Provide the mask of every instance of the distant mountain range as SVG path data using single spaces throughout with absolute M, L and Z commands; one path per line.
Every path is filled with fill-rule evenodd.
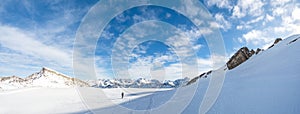
M 105 79 L 93 80 L 83 81 L 79 79 L 73 78 L 64 74 L 58 72 L 49 68 L 44 67 L 42 70 L 29 76 L 25 78 L 21 78 L 16 76 L 4 77 L 0 77 L 0 90 L 6 90 L 22 88 L 29 87 L 40 87 L 61 88 L 78 86 L 81 87 L 87 87 L 108 88 L 170 88 L 179 87 L 186 84 L 189 80 L 189 78 L 179 79 L 178 79 L 174 81 L 166 80 L 162 82 L 154 79 L 150 79 L 140 78 L 135 80 L 133 79 Z
M 105 88 L 174 88 L 179 87 L 185 85 L 186 85 L 189 80 L 189 78 L 185 77 L 187 78 L 182 79 L 178 79 L 174 81 L 167 80 L 163 81 L 161 81 L 154 79 L 150 79 L 140 78 L 135 80 L 133 79 L 105 79 L 93 80 L 87 81 L 92 87 Z

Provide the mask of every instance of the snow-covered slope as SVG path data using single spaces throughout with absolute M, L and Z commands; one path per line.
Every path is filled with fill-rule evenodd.
M 264 113 L 273 114 L 277 113 L 294 114 L 300 114 L 300 93 L 299 89 L 300 85 L 300 35 L 295 35 L 285 39 L 277 44 L 275 46 L 252 57 L 244 63 L 234 69 L 227 72 L 226 77 L 223 88 L 219 97 L 215 104 L 209 112 L 210 113 Z
M 229 114 L 237 114 L 241 113 L 246 114 L 300 114 L 300 93 L 299 89 L 300 85 L 300 35 L 296 35 L 285 39 L 271 48 L 251 57 L 250 59 L 232 70 L 227 70 L 222 68 L 212 71 L 212 75 L 210 75 L 206 78 L 201 78 L 191 85 L 169 91 L 159 92 L 135 99 L 128 99 L 128 101 L 120 104 L 107 107 L 96 107 L 101 105 L 96 102 L 92 95 L 84 94 L 86 93 L 93 94 L 88 92 L 84 89 L 82 93 L 83 97 L 86 96 L 85 100 L 85 104 L 92 107 L 91 111 L 95 113 L 112 113 L 117 110 L 119 114 L 136 113 L 172 113 L 194 114 L 201 113 L 216 114 L 220 113 Z M 226 72 L 222 89 L 216 101 L 209 110 L 204 110 L 200 107 L 203 106 L 201 101 L 209 100 L 213 101 L 212 98 L 213 95 L 206 94 L 207 88 L 215 88 L 215 85 L 209 85 L 210 79 L 218 75 L 218 72 L 222 72 Z M 189 99 L 192 94 L 192 99 L 190 103 L 184 106 L 182 102 Z M 197 88 L 194 94 L 193 88 Z M 120 91 L 115 93 L 119 95 Z
M 4 91 L 0 91 L 0 114 L 68 114 L 81 111 L 81 110 L 85 110 L 85 107 L 80 98 L 75 88 L 23 88 L 23 89 L 13 90 Z
M 72 78 L 68 76 L 51 69 L 43 67 L 41 71 L 33 74 L 23 79 L 15 76 L 9 77 L 4 77 L 0 78 L 0 89 L 4 90 L 21 88 L 28 87 L 64 87 L 83 86 L 89 86 L 88 83 L 85 82 L 75 78 Z

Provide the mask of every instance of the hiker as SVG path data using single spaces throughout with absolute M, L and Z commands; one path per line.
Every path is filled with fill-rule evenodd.
M 124 96 L 124 92 L 122 92 L 121 94 L 122 100 Z

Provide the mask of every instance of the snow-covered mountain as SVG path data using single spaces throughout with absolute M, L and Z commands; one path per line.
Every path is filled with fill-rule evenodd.
M 91 86 L 101 88 L 174 88 L 179 87 L 185 85 L 189 80 L 189 78 L 179 79 L 172 81 L 169 80 L 161 81 L 154 79 L 150 79 L 140 78 L 135 80 L 133 79 L 107 79 L 91 80 L 87 81 Z
M 10 89 L 14 89 L 28 87 L 49 87 L 53 88 L 53 87 L 57 88 L 64 87 L 70 87 L 77 86 L 84 87 L 89 86 L 88 83 L 78 79 L 69 77 L 69 76 L 63 74 L 49 68 L 45 68 L 45 66 L 42 70 L 29 76 L 25 78 L 24 79 L 16 76 L 6 77 L 0 77 L 0 89 L 4 89 L 5 90 Z
M 174 81 L 166 80 L 162 82 L 154 79 L 149 80 L 151 79 L 140 78 L 135 80 L 133 79 L 108 79 L 90 80 L 86 81 L 86 82 L 66 75 L 58 72 L 49 68 L 44 67 L 41 71 L 35 73 L 25 78 L 21 78 L 16 76 L 6 77 L 0 77 L 0 89 L 4 90 L 21 88 L 28 87 L 48 87 L 53 88 L 70 87 L 77 86 L 84 87 L 88 87 L 90 86 L 98 88 L 170 88 L 179 87 L 185 85 L 189 80 L 189 78 L 179 79 L 178 79 Z
M 22 88 L 27 86 L 27 84 L 26 84 L 24 79 L 16 76 L 12 76 L 10 77 L 0 77 L 0 90 L 3 89 L 11 89 Z

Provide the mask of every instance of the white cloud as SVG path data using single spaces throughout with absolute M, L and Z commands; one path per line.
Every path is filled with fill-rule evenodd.
M 258 45 L 263 44 L 269 41 L 269 39 L 265 37 L 263 32 L 259 30 L 251 30 L 251 31 L 243 35 L 243 37 L 245 40 L 247 44 L 251 44 Z
M 272 0 L 270 3 L 272 7 L 280 7 L 292 1 L 293 0 Z
M 237 25 L 236 28 L 238 30 L 242 30 L 243 28 L 243 26 L 241 25 Z
M 221 28 L 226 31 L 227 30 L 231 28 L 231 23 L 224 18 L 223 14 L 219 13 L 215 14 L 214 16 L 216 20 L 216 22 L 212 22 L 211 25 L 211 27 L 217 28 Z
M 43 67 L 49 67 L 64 73 L 72 76 L 72 55 L 68 49 L 63 49 L 44 44 L 37 38 L 35 34 L 27 31 L 24 31 L 18 28 L 4 25 L 0 25 L 0 44 L 2 48 L 0 51 L 0 55 L 1 59 L 0 63 L 1 71 L 0 69 L 1 75 L 10 75 L 27 76 L 33 73 L 39 71 Z
M 184 1 L 179 1 L 182 5 L 179 6 L 175 8 L 177 11 L 185 15 L 198 26 L 204 26 L 202 25 L 206 22 L 204 21 L 210 21 L 212 18 L 209 12 L 203 7 L 201 7 L 200 1 L 188 0 L 182 0 Z
M 199 58 L 196 60 L 198 65 L 198 69 L 197 70 L 197 66 L 186 64 L 179 62 L 173 63 L 167 66 L 163 66 L 154 68 L 155 67 L 155 63 L 152 62 L 147 59 L 142 59 L 137 63 L 133 63 L 133 66 L 129 68 L 129 71 L 132 78 L 142 77 L 153 78 L 161 80 L 168 79 L 172 80 L 185 77 L 193 78 L 201 73 L 206 72 L 213 69 L 213 59 L 211 58 L 206 59 L 202 58 Z M 155 57 L 151 59 L 157 59 Z M 219 57 L 218 60 L 222 60 Z M 223 61 L 225 59 L 223 58 L 222 58 Z
M 109 79 L 113 78 L 112 75 L 113 75 L 112 73 L 112 69 L 110 69 L 110 65 L 109 67 L 110 61 L 109 62 L 110 58 L 105 58 L 102 56 L 95 56 L 95 63 L 94 67 L 95 67 L 96 76 L 91 78 L 102 79 Z M 85 73 L 86 72 L 91 72 L 91 69 L 86 69 Z M 88 66 L 87 64 L 85 65 L 83 65 L 83 67 Z M 88 75 L 95 75 L 91 73 L 91 74 Z
M 286 30 L 286 28 L 284 27 L 274 27 L 274 32 L 279 33 L 284 33 Z
M 272 12 L 274 16 L 279 16 L 283 14 L 285 14 L 283 13 L 287 11 L 288 10 L 283 7 L 275 7 L 277 8 L 273 8 L 273 12 Z
M 299 34 L 300 32 L 299 27 L 300 29 L 300 26 L 292 23 L 282 24 L 286 22 L 281 22 L 283 23 L 279 23 L 279 25 L 269 26 L 266 27 L 261 29 L 255 29 L 250 31 L 245 34 L 242 35 L 242 39 L 238 39 L 241 41 L 245 41 L 248 46 L 256 46 L 253 48 L 257 48 L 258 47 L 266 49 L 268 47 L 273 43 L 275 39 L 279 37 L 284 38 L 290 35 L 295 34 Z
M 300 6 L 299 2 L 295 1 L 287 0 L 280 1 L 282 0 L 277 0 L 273 1 L 270 1 L 270 2 L 269 6 L 260 8 L 262 11 L 266 11 L 265 13 L 260 16 L 256 17 L 248 22 L 242 23 L 236 27 L 239 30 L 247 28 L 247 25 L 250 28 L 254 28 L 255 25 L 256 27 L 256 28 L 242 35 L 242 37 L 238 39 L 240 43 L 241 42 L 246 43 L 247 46 L 254 46 L 254 48 L 260 47 L 263 48 L 269 47 L 271 43 L 273 43 L 274 39 L 279 37 L 284 38 L 290 35 L 295 34 L 299 34 L 300 32 L 300 20 L 299 22 L 300 13 L 299 6 Z M 262 26 L 260 24 L 261 22 Z M 250 19 L 252 18 L 251 16 Z
M 42 68 L 40 67 L 37 68 L 37 66 L 43 66 L 43 62 L 39 61 L 35 61 L 40 59 L 39 58 L 34 56 L 30 56 L 26 55 L 26 56 L 19 53 L 12 53 L 12 50 L 7 51 L 1 50 L 0 51 L 0 58 L 1 56 L 0 63 L 0 71 L 2 76 L 9 76 L 13 75 L 22 76 L 27 76 L 35 72 L 29 72 L 26 70 L 31 69 L 36 69 L 36 71 L 40 70 Z M 3 48 L 5 47 L 0 47 Z M 19 72 L 16 72 L 17 71 Z
M 293 20 L 300 20 L 300 8 L 297 7 L 293 10 L 292 15 Z
M 267 22 L 273 21 L 274 19 L 274 17 L 268 14 L 266 14 L 265 19 Z
M 216 69 L 222 66 L 226 63 L 228 57 L 220 56 L 216 55 L 212 55 L 208 58 L 199 58 L 201 57 L 196 58 L 196 61 L 194 61 L 197 66 L 195 66 L 181 62 L 179 58 L 178 59 L 175 55 L 169 54 L 165 55 L 161 55 L 153 56 L 141 57 L 135 62 L 131 63 L 131 64 L 128 70 L 130 74 L 131 78 L 145 77 L 149 78 L 153 78 L 161 80 L 168 79 L 172 79 L 170 80 L 186 77 L 192 78 L 200 74 L 201 73 L 206 72 L 210 70 Z M 172 63 L 168 65 L 164 65 L 164 64 L 169 62 L 173 62 Z
M 130 17 L 126 15 L 124 15 L 124 13 L 121 14 L 115 17 L 117 21 L 122 22 L 124 22 L 130 19 Z
M 264 15 L 260 16 L 259 16 L 256 18 L 251 20 L 246 23 L 247 24 L 249 25 L 250 24 L 256 23 L 264 19 Z
M 20 1 L 21 8 L 25 8 L 23 13 L 26 13 L 26 16 L 22 17 L 23 16 L 16 12 L 7 12 L 10 10 L 4 9 L 2 11 L 6 13 L 1 14 L 2 17 L 10 17 L 16 15 L 21 18 L 20 21 L 22 22 L 25 20 L 26 23 L 21 23 L 17 20 L 11 21 L 6 21 L 0 22 L 0 45 L 5 48 L 0 49 L 0 56 L 3 61 L 1 61 L 0 67 L 3 67 L 3 64 L 12 63 L 5 68 L 5 72 L 1 72 L 0 76 L 2 74 L 8 74 L 12 75 L 15 74 L 27 77 L 28 73 L 33 73 L 39 70 L 43 66 L 52 68 L 66 74 L 72 76 L 72 56 L 73 42 L 76 31 L 75 25 L 79 22 L 84 15 L 84 13 L 88 10 L 89 6 L 79 7 L 73 2 L 68 2 L 67 5 L 61 3 L 61 1 L 44 1 L 44 3 L 40 3 L 37 5 L 43 4 L 47 4 L 47 11 L 38 9 L 35 3 L 28 1 Z M 11 3 L 3 5 L 1 2 L 0 9 L 2 5 L 6 7 L 13 4 Z
M 207 2 L 206 2 L 209 7 L 210 5 L 210 7 L 214 5 L 215 5 L 220 8 L 226 8 L 230 10 L 231 9 L 232 9 L 231 1 L 229 0 L 207 0 Z
M 200 44 L 195 44 L 192 48 L 196 51 L 202 48 L 204 46 Z
M 178 78 L 178 76 L 181 76 L 181 72 L 176 69 L 181 69 L 181 65 L 183 64 L 185 68 L 194 67 L 188 63 L 188 62 L 192 62 L 192 64 L 196 64 L 192 60 L 181 64 L 177 63 L 164 66 L 164 64 L 168 64 L 170 62 L 174 62 L 179 61 L 180 56 L 180 60 L 189 58 L 195 56 L 197 50 L 198 50 L 203 46 L 195 43 L 202 33 L 204 31 L 196 30 L 186 30 L 184 31 L 176 29 L 172 29 L 168 30 L 170 27 L 158 22 L 154 21 L 148 21 L 150 22 L 141 23 L 137 25 L 130 28 L 126 33 L 122 34 L 121 38 L 118 38 L 114 46 L 112 60 L 118 68 L 115 69 L 118 76 L 126 76 L 127 72 L 129 72 L 132 78 L 135 77 L 144 77 L 154 76 L 161 76 L 166 75 L 163 73 L 167 73 L 166 78 L 171 79 Z M 160 41 L 171 47 L 173 49 L 169 49 L 176 53 L 178 57 L 171 54 L 173 53 L 168 53 L 165 55 L 158 54 L 154 56 L 146 57 L 142 57 L 136 54 L 132 54 L 132 49 L 136 48 L 144 54 L 148 46 L 143 46 L 139 47 L 138 45 L 149 40 L 153 40 Z M 137 58 L 137 61 L 132 63 L 126 63 L 129 59 L 127 56 L 128 54 L 132 56 Z M 192 71 L 191 68 L 191 72 L 196 72 L 197 70 Z M 129 69 L 126 68 L 129 64 Z M 187 76 L 189 74 L 183 73 Z M 166 32 L 160 32 L 164 30 Z M 195 76 L 194 74 L 189 76 Z
M 237 37 L 237 41 L 240 43 L 244 43 L 244 38 L 239 37 L 238 39 Z
M 38 39 L 35 35 L 25 31 L 23 31 L 17 28 L 8 26 L 2 26 L 4 25 L 0 26 L 0 32 L 1 36 L 0 37 L 1 45 L 7 48 L 26 54 L 43 58 L 43 59 L 52 60 L 59 63 L 64 63 L 68 65 L 70 64 L 71 59 L 71 55 L 67 53 L 66 53 L 60 49 L 46 45 L 42 43 L 38 40 L 35 39 Z
M 201 36 L 203 31 L 197 30 L 188 30 L 186 31 L 176 31 L 176 34 L 172 36 L 167 38 L 166 42 L 168 43 L 166 44 L 170 44 L 176 49 L 172 49 L 183 59 L 193 56 L 197 50 L 199 50 L 202 46 L 198 44 L 195 43 L 200 36 Z
M 178 62 L 176 64 L 178 63 L 179 59 L 175 55 L 171 53 L 166 53 L 168 54 L 161 54 L 151 55 L 144 57 L 139 56 L 135 62 L 130 63 L 128 70 L 131 78 L 145 77 L 146 78 L 153 78 L 161 80 L 166 79 L 174 79 L 179 78 L 177 72 L 179 72 L 179 70 L 175 70 L 173 69 L 179 67 L 176 65 L 174 66 L 174 63 L 169 65 L 165 66 L 166 63 L 172 62 Z M 174 70 L 169 70 L 172 69 Z
M 244 17 L 248 15 L 249 16 L 253 16 L 253 17 L 261 15 L 264 13 L 263 9 L 262 7 L 266 4 L 262 2 L 264 1 L 258 0 L 238 0 L 236 6 L 234 6 L 232 16 L 236 18 L 240 18 Z
M 135 14 L 132 18 L 134 22 L 135 23 L 136 23 L 148 20 L 157 20 L 158 18 L 157 12 L 154 10 L 148 7 L 141 7 L 143 8 L 139 8 L 139 9 L 142 13 L 138 15 Z M 129 18 L 128 16 L 127 18 Z
M 240 6 L 234 6 L 232 16 L 234 17 L 241 18 L 245 16 L 246 14 L 242 12 Z

